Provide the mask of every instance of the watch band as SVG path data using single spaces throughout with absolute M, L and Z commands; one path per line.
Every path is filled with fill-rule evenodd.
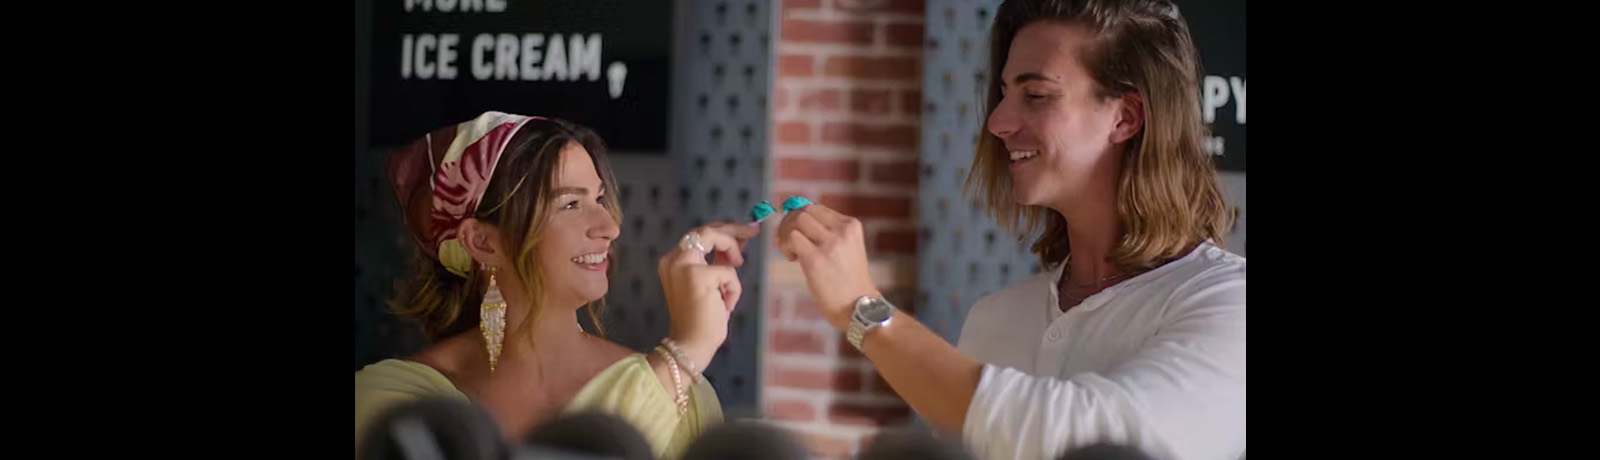
M 853 312 L 852 317 L 846 332 L 846 339 L 860 352 L 862 344 L 867 327 L 867 323 L 864 318 L 860 317 L 859 312 Z

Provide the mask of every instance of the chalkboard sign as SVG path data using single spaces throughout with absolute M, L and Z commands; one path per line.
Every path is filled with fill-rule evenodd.
M 486 111 L 560 117 L 594 128 L 615 151 L 665 154 L 667 146 L 671 61 L 675 1 L 661 0 L 377 0 L 373 11 L 372 145 L 381 147 L 402 145 L 434 129 L 471 119 Z
M 1206 150 L 1214 155 L 1219 170 L 1245 172 L 1246 79 L 1245 49 L 1245 0 L 1191 0 L 1178 2 L 1181 13 L 1188 23 L 1202 62 L 1201 101 L 1202 115 L 1212 133 L 1206 144 Z

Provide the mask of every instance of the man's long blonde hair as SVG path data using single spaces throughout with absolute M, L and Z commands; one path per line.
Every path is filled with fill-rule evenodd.
M 1082 63 L 1094 78 L 1099 98 L 1106 99 L 1137 92 L 1143 98 L 1144 122 L 1142 130 L 1126 142 L 1118 181 L 1117 208 L 1124 232 L 1110 259 L 1122 271 L 1148 270 L 1178 256 L 1188 248 L 1209 238 L 1221 246 L 1230 221 L 1211 160 L 1202 147 L 1207 131 L 1199 110 L 1199 62 L 1187 25 L 1170 0 L 1008 0 L 1000 7 L 991 33 L 990 66 L 991 83 L 987 90 L 986 113 L 993 113 L 1001 98 L 999 80 L 1013 40 L 1021 28 L 1036 21 L 1053 21 L 1084 26 L 1094 34 L 1096 40 L 1087 46 Z M 986 129 L 982 129 L 965 190 L 985 202 L 989 213 L 1003 229 L 1028 235 L 1044 228 L 1031 247 L 1045 267 L 1064 260 L 1070 251 L 1065 218 L 1047 207 L 1017 205 L 1012 197 L 1008 153 L 1002 141 Z

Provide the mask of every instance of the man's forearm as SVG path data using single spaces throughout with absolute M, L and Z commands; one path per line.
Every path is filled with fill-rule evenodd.
M 869 331 L 862 341 L 863 354 L 873 363 L 877 371 L 901 398 L 939 430 L 960 435 L 968 407 L 978 386 L 982 371 L 981 363 L 963 355 L 941 337 L 904 312 L 899 312 L 887 326 Z

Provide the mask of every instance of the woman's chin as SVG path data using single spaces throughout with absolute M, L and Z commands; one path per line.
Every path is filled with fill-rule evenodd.
M 608 292 L 608 287 L 603 285 L 597 287 L 586 289 L 581 292 L 580 298 L 585 299 L 582 304 L 586 305 L 603 299 Z

